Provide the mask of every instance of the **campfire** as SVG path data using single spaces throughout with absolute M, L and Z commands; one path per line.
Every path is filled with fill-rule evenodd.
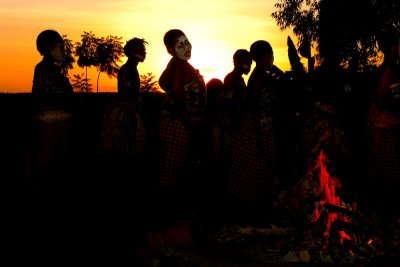
M 324 235 L 325 241 L 324 247 L 328 247 L 328 241 L 331 235 L 336 233 L 331 233 L 332 228 L 332 224 L 339 220 L 347 223 L 351 223 L 352 221 L 349 217 L 339 214 L 333 209 L 326 209 L 327 206 L 331 207 L 346 208 L 350 211 L 356 211 L 356 202 L 351 205 L 344 203 L 337 193 L 337 189 L 340 189 L 342 186 L 341 182 L 336 178 L 330 175 L 327 169 L 326 163 L 328 162 L 328 158 L 325 152 L 322 149 L 318 157 L 317 163 L 314 169 L 319 173 L 320 190 L 319 194 L 322 198 L 320 201 L 316 202 L 316 207 L 310 219 L 312 223 L 315 222 L 323 217 L 325 211 L 326 213 L 326 218 L 322 218 L 326 220 Z M 337 233 L 339 236 L 340 244 L 343 244 L 344 240 L 355 240 L 349 234 L 342 230 L 338 230 Z
M 310 162 L 310 167 L 305 175 L 294 188 L 294 199 L 291 200 L 293 210 L 296 212 L 297 220 L 300 224 L 296 237 L 290 246 L 289 250 L 297 256 L 299 261 L 308 262 L 312 261 L 317 262 L 334 262 L 347 263 L 351 262 L 369 260 L 376 256 L 381 254 L 378 242 L 374 241 L 379 239 L 369 220 L 361 212 L 357 210 L 357 202 L 346 203 L 344 199 L 341 181 L 329 172 L 330 159 L 324 149 L 318 147 L 318 156 Z
M 396 266 L 386 265 L 385 261 L 398 261 L 400 257 L 400 220 L 389 227 L 373 214 L 363 213 L 356 201 L 348 201 L 350 195 L 346 195 L 345 180 L 341 182 L 336 162 L 337 155 L 331 148 L 337 149 L 338 145 L 328 146 L 323 144 L 327 136 L 324 135 L 312 151 L 306 170 L 294 186 L 280 194 L 274 209 L 276 222 L 269 221 L 255 225 L 224 225 L 222 229 L 208 236 L 209 245 L 198 250 L 194 249 L 162 248 L 154 258 L 160 262 L 174 261 L 175 266 L 215 266 L 216 261 L 222 266 L 259 266 L 259 264 L 280 264 L 293 266 L 297 263 L 328 264 L 355 264 L 360 267 L 370 263 L 377 263 L 381 266 Z M 232 264 L 240 261 L 243 265 Z

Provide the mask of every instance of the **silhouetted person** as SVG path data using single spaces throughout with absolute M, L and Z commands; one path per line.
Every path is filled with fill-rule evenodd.
M 207 91 L 207 106 L 206 104 L 208 122 L 210 126 L 215 125 L 218 116 L 222 110 L 222 106 L 223 94 L 224 86 L 223 81 L 217 78 L 213 78 L 208 81 L 206 85 Z
M 41 187 L 60 184 L 62 180 L 66 178 L 68 170 L 72 167 L 68 164 L 72 163 L 69 153 L 71 148 L 71 140 L 72 112 L 71 101 L 73 89 L 68 79 L 62 70 L 62 63 L 64 59 L 64 41 L 60 34 L 53 30 L 45 30 L 39 34 L 36 41 L 37 49 L 43 57 L 42 61 L 35 66 L 32 90 L 32 96 L 34 100 L 34 121 L 35 127 L 32 160 L 32 175 Z
M 144 39 L 138 38 L 135 38 L 128 40 L 124 47 L 124 52 L 128 59 L 125 64 L 121 66 L 118 72 L 118 95 L 121 100 L 132 103 L 136 102 L 139 96 L 140 88 L 140 76 L 137 67 L 140 62 L 144 62 L 146 55 L 146 49 L 145 45 L 148 44 Z
M 251 55 L 249 51 L 245 49 L 239 49 L 234 53 L 233 57 L 233 61 L 234 69 L 224 77 L 224 107 L 227 113 L 228 111 L 235 120 L 239 116 L 244 112 L 243 107 L 247 93 L 247 86 L 244 80 L 243 75 L 249 74 L 252 64 L 252 59 Z
M 165 186 L 173 186 L 184 166 L 189 160 L 195 162 L 200 160 L 204 161 L 206 154 L 205 118 L 206 88 L 204 80 L 197 69 L 194 68 L 188 61 L 191 57 L 192 46 L 186 36 L 181 30 L 174 29 L 167 32 L 164 36 L 164 43 L 168 52 L 172 57 L 162 74 L 159 80 L 160 87 L 167 93 L 168 98 L 163 106 L 163 115 L 161 119 L 161 131 L 160 135 L 161 157 L 161 162 L 162 166 L 160 183 Z
M 145 39 L 135 37 L 127 41 L 124 47 L 124 52 L 128 60 L 119 68 L 117 79 L 118 88 L 117 101 L 110 104 L 103 118 L 100 136 L 100 145 L 104 156 L 101 165 L 103 171 L 101 175 L 107 177 L 105 184 L 109 205 L 103 212 L 108 215 L 107 221 L 111 227 L 107 233 L 111 243 L 115 243 L 115 248 L 120 251 L 122 257 L 129 257 L 135 248 L 143 244 L 144 240 L 145 208 L 143 204 L 150 186 L 151 180 L 150 173 L 145 164 L 146 132 L 142 123 L 141 110 L 142 101 L 141 94 L 140 76 L 137 67 L 139 63 L 144 62 L 146 55 L 146 43 Z M 132 227 L 135 223 L 137 227 Z
M 224 112 L 222 120 L 222 133 L 223 153 L 228 163 L 230 164 L 232 143 L 239 128 L 240 123 L 245 116 L 248 108 L 245 106 L 247 95 L 247 86 L 243 77 L 243 75 L 247 75 L 251 70 L 252 60 L 250 52 L 245 49 L 238 49 L 233 56 L 233 61 L 234 69 L 224 77 L 224 97 L 223 108 Z
M 205 123 L 206 89 L 204 80 L 198 71 L 188 61 L 191 57 L 192 46 L 184 32 L 178 29 L 171 29 L 165 33 L 163 40 L 167 51 L 172 57 L 159 79 L 159 85 L 167 94 L 167 98 L 162 107 L 160 122 L 159 144 L 160 148 L 160 168 L 159 193 L 156 197 L 158 201 L 155 207 L 153 223 L 159 224 L 154 226 L 160 231 L 167 229 L 176 223 L 183 222 L 191 219 L 196 210 L 196 204 L 201 194 L 205 195 L 201 190 L 202 182 L 202 162 L 206 157 L 207 140 Z M 154 232 L 150 232 L 149 238 L 154 240 L 150 243 L 156 243 L 159 238 L 151 238 L 157 236 Z
M 248 96 L 247 103 L 249 111 L 244 118 L 241 124 L 232 146 L 232 165 L 227 177 L 227 195 L 231 202 L 230 205 L 234 208 L 231 214 L 243 222 L 253 222 L 269 216 L 272 202 L 272 192 L 274 189 L 275 175 L 274 171 L 275 157 L 275 141 L 276 97 L 280 77 L 282 73 L 273 63 L 274 59 L 273 51 L 271 45 L 266 41 L 262 40 L 258 40 L 251 45 L 250 50 L 251 55 L 256 64 L 250 76 L 248 83 Z
M 140 183 L 142 179 L 138 178 L 132 181 L 132 176 L 139 176 L 140 169 L 137 168 L 141 166 L 140 161 L 143 157 L 145 145 L 145 131 L 139 111 L 141 103 L 139 95 L 140 91 L 140 76 L 137 67 L 139 63 L 144 61 L 146 56 L 146 51 L 145 46 L 147 43 L 144 39 L 138 38 L 132 38 L 124 45 L 124 52 L 128 59 L 121 67 L 118 72 L 117 80 L 118 86 L 118 96 L 116 102 L 111 102 L 104 115 L 100 132 L 100 146 L 103 151 L 106 158 L 105 167 L 109 166 L 109 172 L 119 178 L 121 189 L 128 190 L 128 188 L 133 189 L 134 183 Z
M 206 84 L 207 90 L 207 104 L 206 108 L 208 133 L 209 139 L 208 138 L 209 146 L 209 159 L 214 161 L 219 161 L 222 159 L 221 140 L 221 130 L 220 121 L 223 114 L 223 94 L 224 86 L 223 81 L 217 78 L 213 78 Z
M 139 107 L 141 100 L 139 100 L 140 84 L 140 77 L 137 69 L 137 65 L 145 60 L 146 54 L 145 44 L 148 44 L 144 39 L 134 38 L 127 42 L 124 48 L 124 52 L 128 59 L 126 63 L 122 65 L 118 73 L 118 99 L 116 103 L 112 104 L 106 112 L 104 119 L 100 136 L 101 145 L 104 149 L 113 153 L 117 156 L 122 156 L 124 160 L 132 160 L 132 158 L 143 152 L 144 146 L 144 130 L 141 119 L 139 115 Z
M 71 99 L 73 94 L 73 89 L 68 79 L 61 69 L 65 54 L 63 37 L 56 31 L 49 29 L 43 31 L 37 36 L 36 43 L 37 50 L 43 57 L 42 61 L 35 65 L 32 90 L 33 103 L 33 131 L 31 153 L 31 170 L 30 177 L 35 189 L 25 204 L 30 207 L 29 219 L 24 227 L 29 230 L 22 243 L 30 244 L 29 252 L 36 257 L 44 259 L 48 255 L 43 255 L 42 251 L 49 251 L 51 254 L 64 251 L 67 243 L 74 239 L 77 229 L 73 222 L 73 217 L 78 213 L 75 187 L 79 187 L 74 178 L 73 165 L 74 156 L 71 152 L 71 142 L 73 110 Z M 30 240 L 42 240 L 33 244 Z
M 372 210 L 386 217 L 398 219 L 399 211 L 397 196 L 400 183 L 400 86 L 400 31 L 393 27 L 389 27 L 378 39 L 379 48 L 384 54 L 384 60 L 378 70 L 378 78 L 372 98 L 372 102 L 369 111 L 367 124 L 368 148 L 368 191 L 364 193 L 364 199 Z

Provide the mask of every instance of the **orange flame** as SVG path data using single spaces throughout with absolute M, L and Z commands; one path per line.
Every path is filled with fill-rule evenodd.
M 327 169 L 326 163 L 328 162 L 327 156 L 321 148 L 316 167 L 315 165 L 314 170 L 319 170 L 320 188 L 320 193 L 323 198 L 318 204 L 314 212 L 313 216 L 312 221 L 318 220 L 321 215 L 323 211 L 323 207 L 325 203 L 340 207 L 345 207 L 340 198 L 337 194 L 336 189 L 341 188 L 342 186 L 341 182 L 336 178 L 330 175 Z M 329 212 L 326 223 L 326 228 L 324 234 L 325 238 L 328 239 L 332 224 L 338 219 L 340 219 L 346 222 L 351 221 L 347 218 L 339 215 L 335 212 Z M 350 240 L 352 239 L 347 233 L 342 230 L 339 231 L 341 245 L 345 239 Z

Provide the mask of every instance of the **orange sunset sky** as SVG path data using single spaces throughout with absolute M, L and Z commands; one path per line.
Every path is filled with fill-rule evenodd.
M 146 61 L 138 65 L 139 74 L 145 74 L 151 72 L 157 80 L 170 58 L 163 43 L 163 34 L 170 29 L 178 28 L 184 31 L 193 45 L 192 56 L 189 62 L 204 75 L 206 82 L 212 78 L 223 78 L 233 67 L 232 56 L 236 50 L 242 48 L 249 49 L 252 42 L 261 39 L 269 41 L 274 49 L 275 57 L 275 64 L 283 70 L 290 70 L 286 42 L 288 34 L 295 40 L 294 35 L 289 31 L 281 32 L 271 14 L 275 9 L 276 0 L 253 0 L 249 1 L 239 0 L 125 0 L 34 0 L 0 0 L 0 60 L 0 93 L 31 92 L 34 65 L 40 61 L 41 57 L 35 46 L 36 37 L 43 29 L 54 29 L 74 42 L 81 41 L 81 35 L 85 31 L 94 33 L 98 37 L 106 37 L 110 35 L 121 37 L 123 44 L 134 36 L 148 40 Z M 109 78 L 102 72 L 99 82 L 99 92 L 116 92 L 117 78 Z M 93 67 L 88 71 L 94 91 L 96 91 L 97 70 Z M 69 73 L 71 77 L 75 73 L 83 74 L 85 70 L 76 65 Z M 120 66 L 127 60 L 123 57 Z

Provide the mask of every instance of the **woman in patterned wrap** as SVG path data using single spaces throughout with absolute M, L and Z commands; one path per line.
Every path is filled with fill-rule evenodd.
M 161 108 L 159 132 L 159 181 L 154 194 L 154 207 L 149 215 L 149 229 L 147 240 L 150 247 L 167 244 L 183 246 L 191 244 L 196 235 L 194 213 L 198 210 L 194 200 L 198 200 L 198 192 L 207 195 L 199 189 L 198 183 L 202 177 L 202 166 L 201 162 L 207 155 L 207 144 L 205 115 L 206 97 L 206 87 L 203 78 L 199 73 L 188 61 L 191 57 L 192 46 L 184 33 L 178 29 L 171 29 L 164 34 L 164 43 L 168 52 L 172 57 L 159 80 L 160 87 L 168 94 Z
M 168 52 L 172 57 L 162 74 L 159 80 L 159 84 L 163 90 L 167 93 L 167 98 L 162 107 L 162 112 L 160 130 L 160 182 L 161 186 L 170 187 L 175 187 L 178 179 L 182 173 L 185 164 L 189 161 L 199 163 L 205 159 L 208 151 L 205 151 L 207 139 L 205 135 L 206 130 L 205 125 L 206 89 L 204 80 L 197 69 L 194 68 L 188 61 L 191 57 L 192 46 L 185 34 L 180 29 L 172 29 L 165 33 L 164 38 L 164 43 Z

